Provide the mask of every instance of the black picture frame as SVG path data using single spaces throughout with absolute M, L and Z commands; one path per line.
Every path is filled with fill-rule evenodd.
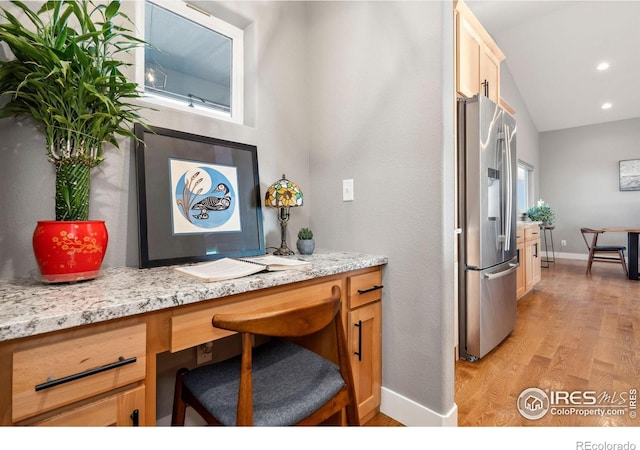
M 619 191 L 640 191 L 640 159 L 636 159 L 632 160 L 619 160 Z
M 223 140 L 160 127 L 134 124 L 134 133 L 137 138 L 134 142 L 137 179 L 139 250 L 139 268 L 146 268 L 206 261 L 228 257 L 264 255 L 265 249 L 256 146 Z

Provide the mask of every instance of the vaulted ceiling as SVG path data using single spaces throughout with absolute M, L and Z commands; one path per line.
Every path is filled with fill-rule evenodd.
M 639 29 L 640 1 L 526 1 L 522 0 L 500 1 L 466 0 L 467 4 L 504 53 L 508 67 L 537 128 L 541 132 L 625 119 L 640 117 L 640 33 Z M 602 62 L 609 62 L 609 69 L 602 71 L 595 69 Z M 600 108 L 605 103 L 611 103 L 609 110 Z

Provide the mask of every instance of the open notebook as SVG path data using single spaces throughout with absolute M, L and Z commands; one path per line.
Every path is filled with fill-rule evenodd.
M 293 259 L 279 257 L 271 255 L 248 258 L 224 258 L 205 263 L 185 266 L 176 267 L 175 270 L 180 273 L 191 276 L 205 282 L 219 281 L 243 277 L 266 270 L 271 271 L 291 270 L 304 271 L 310 271 L 312 267 L 310 262 Z

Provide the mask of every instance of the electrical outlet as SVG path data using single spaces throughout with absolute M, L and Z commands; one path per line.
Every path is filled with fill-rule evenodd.
M 206 342 L 208 343 L 201 344 L 196 347 L 196 364 L 199 365 L 205 364 L 211 362 L 213 358 L 213 342 Z
M 561 240 L 561 246 L 563 246 L 563 247 L 567 245 L 567 241 L 565 240 Z
M 346 179 L 344 180 L 343 181 L 343 201 L 353 201 L 354 199 L 354 180 L 352 179 Z

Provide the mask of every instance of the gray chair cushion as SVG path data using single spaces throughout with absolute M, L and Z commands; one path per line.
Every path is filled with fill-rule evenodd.
M 294 424 L 305 418 L 325 403 L 345 385 L 338 368 L 335 364 L 304 348 L 285 340 L 275 339 L 253 349 L 253 410 L 255 426 L 281 426 Z M 196 368 L 185 375 L 183 379 L 184 388 L 189 390 L 212 415 L 224 425 L 235 425 L 236 420 L 240 366 L 240 358 L 236 357 L 229 360 Z
M 627 247 L 621 246 L 595 246 L 593 251 L 625 251 Z

